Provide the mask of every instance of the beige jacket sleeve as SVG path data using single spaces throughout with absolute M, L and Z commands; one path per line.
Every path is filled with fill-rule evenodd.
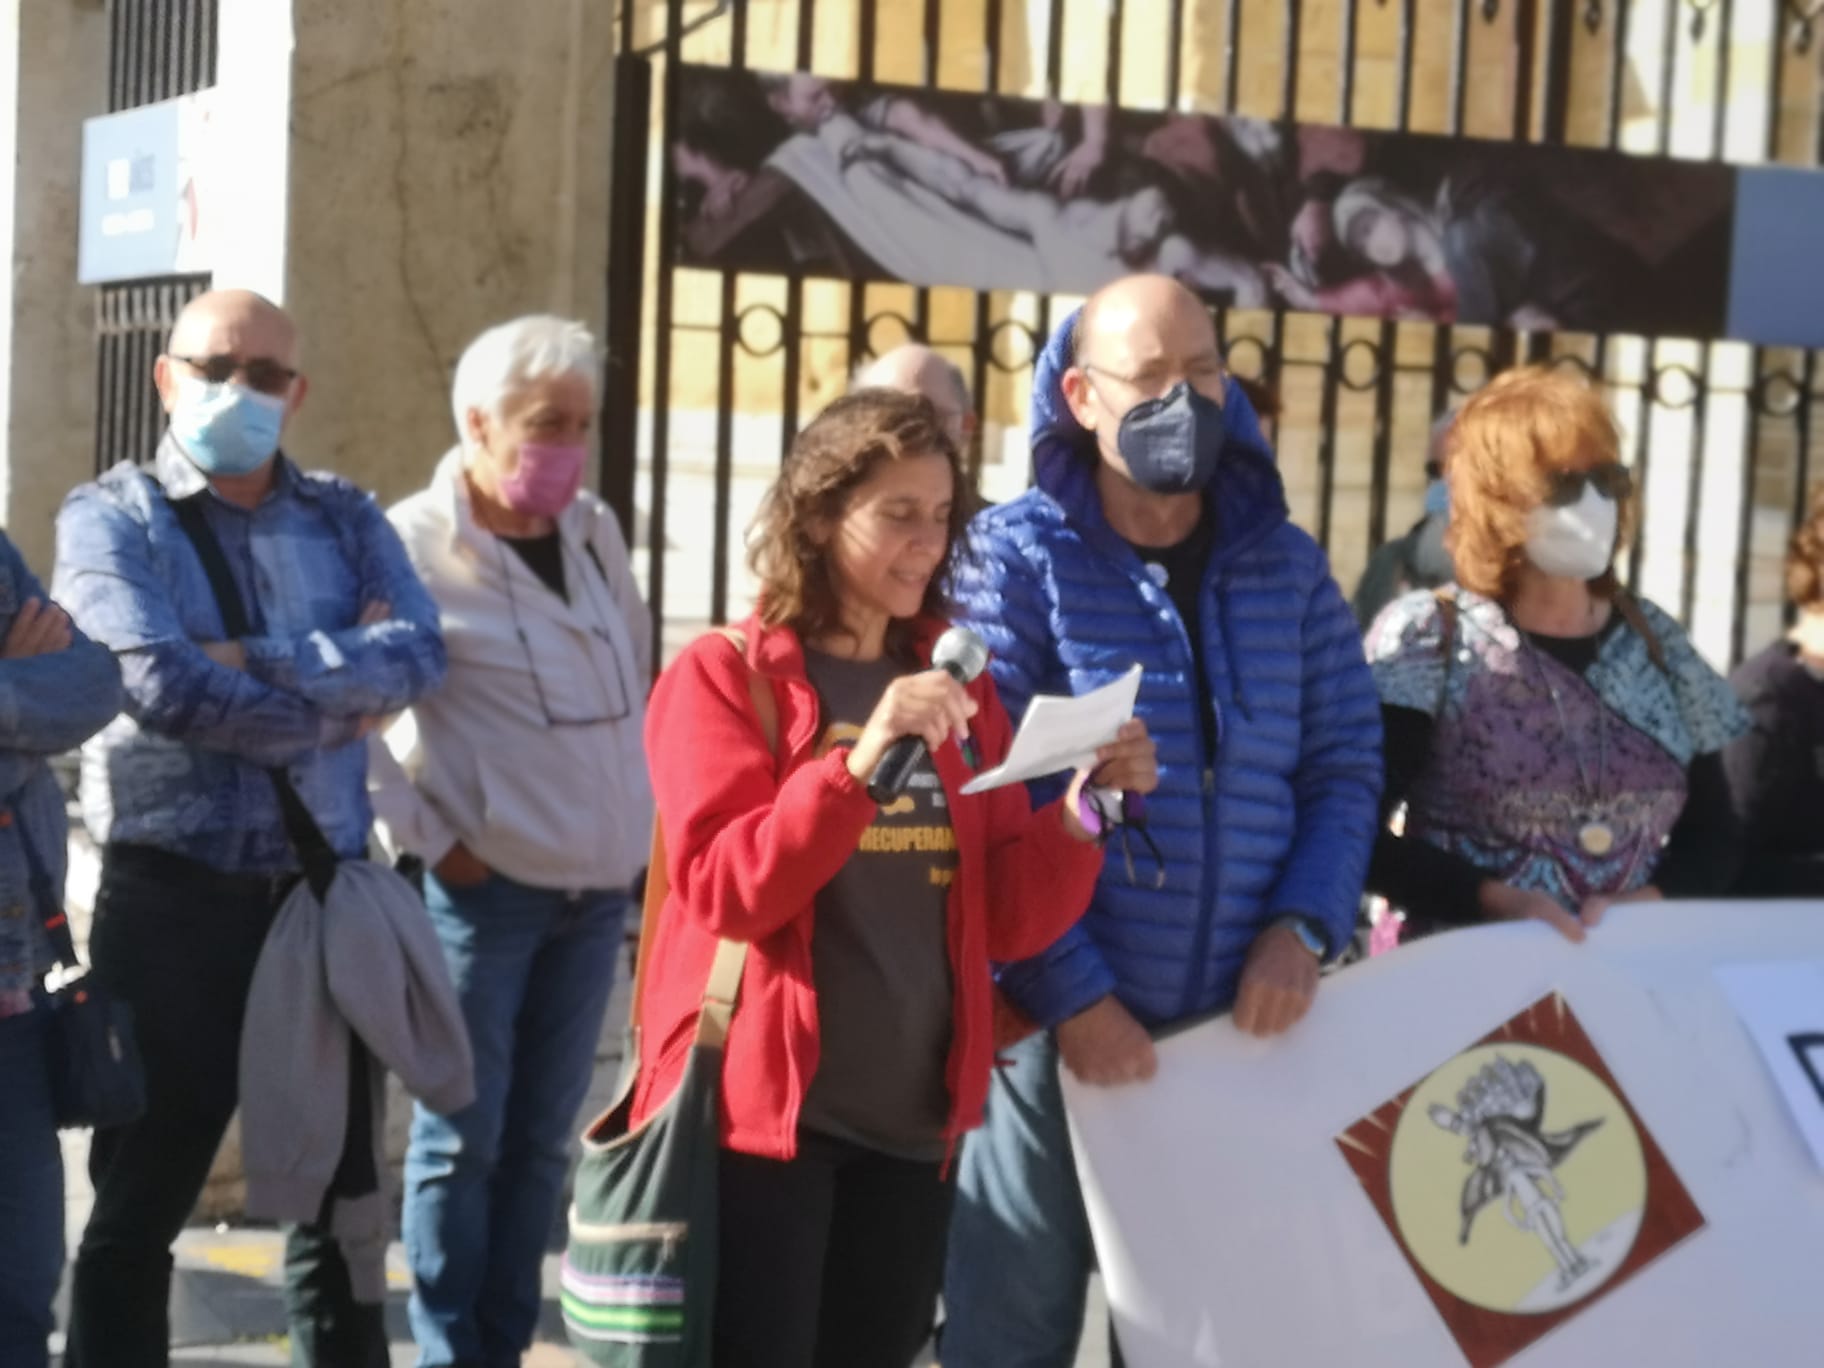
M 459 840 L 459 832 L 409 778 L 402 761 L 408 760 L 418 744 L 418 731 L 415 718 L 408 710 L 383 731 L 368 736 L 368 792 L 377 820 L 377 831 L 384 848 L 393 859 L 408 852 L 421 858 L 429 868 L 441 862 Z

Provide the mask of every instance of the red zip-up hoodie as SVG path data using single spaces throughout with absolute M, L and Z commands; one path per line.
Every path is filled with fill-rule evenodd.
M 812 971 L 815 896 L 850 858 L 877 809 L 846 767 L 844 749 L 814 754 L 824 725 L 797 635 L 750 619 L 741 626 L 747 645 L 745 662 L 726 638 L 712 632 L 690 645 L 661 676 L 648 703 L 646 745 L 656 802 L 666 833 L 670 892 L 654 936 L 644 988 L 641 1058 L 632 1121 L 637 1127 L 672 1094 L 683 1072 L 717 940 L 730 937 L 751 943 L 722 1068 L 722 1139 L 727 1148 L 784 1160 L 795 1155 L 799 1111 L 819 1060 L 819 1017 Z M 947 940 L 954 981 L 954 1033 L 946 1071 L 951 1103 L 945 1135 L 950 1142 L 981 1122 L 993 1054 L 990 961 L 1019 959 L 1042 952 L 1075 922 L 1088 905 L 1103 859 L 1099 848 L 1069 836 L 1056 803 L 1034 814 L 1018 783 L 966 798 L 959 793 L 972 774 L 957 745 L 949 741 L 934 756 L 957 842 L 958 866 L 948 899 Z M 980 706 L 970 729 L 984 769 L 1000 762 L 1011 743 L 1012 728 L 986 672 L 966 688 Z M 779 751 L 769 749 L 748 688 L 750 669 L 767 680 L 778 706 Z M 924 661 L 944 623 L 919 621 L 916 652 Z

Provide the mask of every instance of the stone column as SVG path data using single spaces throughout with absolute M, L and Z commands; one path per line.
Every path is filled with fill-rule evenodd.
M 532 6 L 483 0 L 313 0 L 292 5 L 295 49 L 290 73 L 284 302 L 299 320 L 312 389 L 289 443 L 302 459 L 347 473 L 389 502 L 421 486 L 454 436 L 448 384 L 460 350 L 484 327 L 520 313 L 550 311 L 583 319 L 600 335 L 605 305 L 613 7 L 590 0 L 544 0 Z
M 611 7 L 589 0 L 503 5 L 494 0 L 222 0 L 214 122 L 219 130 L 215 285 L 254 288 L 283 304 L 297 319 L 310 391 L 287 437 L 287 448 L 305 467 L 333 469 L 372 489 L 386 505 L 421 487 L 454 437 L 448 384 L 461 349 L 483 328 L 522 313 L 547 310 L 584 320 L 600 336 L 605 311 L 612 58 Z M 237 1131 L 231 1129 L 198 1210 L 207 1220 L 235 1215 L 243 1198 Z M 411 1106 L 394 1081 L 389 1084 L 386 1148 L 395 1167 L 403 1152 Z M 612 1017 L 604 1032 L 600 1077 L 612 1081 L 619 1052 L 619 1019 Z
M 76 286 L 81 121 L 106 109 L 108 23 L 104 0 L 0 0 L 0 235 L 10 268 L 0 274 L 0 521 L 38 575 L 49 581 L 54 516 L 66 491 L 92 473 L 96 367 L 94 291 Z

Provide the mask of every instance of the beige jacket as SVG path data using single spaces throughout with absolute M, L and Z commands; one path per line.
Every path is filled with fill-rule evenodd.
M 388 514 L 421 578 L 438 605 L 449 670 L 445 684 L 370 740 L 369 788 L 384 840 L 393 852 L 410 851 L 434 866 L 460 838 L 486 864 L 520 883 L 563 890 L 627 888 L 646 860 L 653 815 L 641 735 L 651 658 L 649 617 L 632 577 L 624 539 L 611 509 L 584 490 L 558 520 L 569 603 L 550 590 L 509 546 L 473 521 L 459 448 L 440 461 L 429 488 L 403 501 Z

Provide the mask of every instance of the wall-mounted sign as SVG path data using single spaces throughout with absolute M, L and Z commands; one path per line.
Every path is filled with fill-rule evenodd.
M 1520 328 L 1824 345 L 1824 279 L 1815 268 L 1815 226 L 1824 203 L 1824 174 L 1573 148 L 1092 106 L 827 79 L 810 73 L 689 66 L 681 71 L 669 135 L 684 264 L 723 269 L 1082 295 L 1130 271 L 1172 274 L 1216 304 Z
M 78 279 L 84 284 L 209 271 L 212 265 L 207 236 L 208 168 L 213 91 L 203 92 L 84 121 Z

